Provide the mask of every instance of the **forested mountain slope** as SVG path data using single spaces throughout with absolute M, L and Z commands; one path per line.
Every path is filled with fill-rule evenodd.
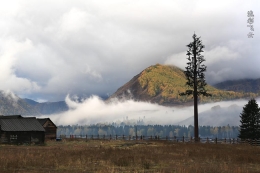
M 185 76 L 183 70 L 175 66 L 157 64 L 147 68 L 137 75 L 135 76 L 128 82 L 117 90 L 107 101 L 111 101 L 115 98 L 122 99 L 133 99 L 139 101 L 146 101 L 163 105 L 183 105 L 192 103 L 192 96 L 180 96 L 179 94 L 187 89 Z M 221 90 L 207 84 L 206 89 L 208 93 L 212 94 L 212 97 L 200 97 L 199 100 L 200 103 L 213 102 L 243 98 L 255 97 L 258 95 L 254 93 L 248 93 L 229 91 L 225 91 Z

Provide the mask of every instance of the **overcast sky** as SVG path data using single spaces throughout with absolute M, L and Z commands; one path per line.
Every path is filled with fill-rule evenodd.
M 157 63 L 175 65 L 184 69 L 186 65 L 186 45 L 191 42 L 194 31 L 200 36 L 206 48 L 204 54 L 208 68 L 206 75 L 207 83 L 212 84 L 230 79 L 255 78 L 260 78 L 260 59 L 259 55 L 260 31 L 260 2 L 256 0 L 234 0 L 216 1 L 200 0 L 196 1 L 186 0 L 166 0 L 162 1 L 154 0 L 59 0 L 29 0 L 17 1 L 9 0 L 1 2 L 0 15 L 0 90 L 11 90 L 19 96 L 34 99 L 40 101 L 53 101 L 64 100 L 67 94 L 88 96 L 93 94 L 101 96 L 112 94 L 121 86 L 144 69 Z M 249 39 L 246 35 L 250 32 L 247 21 L 247 13 L 250 9 L 254 12 L 254 37 Z

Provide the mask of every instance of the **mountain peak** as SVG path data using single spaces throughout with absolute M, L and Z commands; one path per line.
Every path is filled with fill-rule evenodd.
M 188 88 L 186 85 L 186 78 L 183 70 L 175 66 L 169 65 L 165 65 L 157 64 L 149 67 L 145 69 L 141 72 L 135 76 L 128 82 L 124 85 L 119 88 L 114 94 L 109 97 L 108 101 L 111 101 L 116 98 L 120 100 L 133 99 L 133 100 L 150 102 L 159 104 L 167 106 L 177 105 L 192 104 L 193 100 L 191 96 L 180 96 L 179 93 L 184 92 Z M 230 91 L 223 91 L 215 88 L 207 84 L 206 89 L 209 93 L 213 95 L 212 97 L 199 97 L 199 102 L 201 103 L 235 99 L 249 97 L 255 97 L 257 94 L 249 93 L 242 93 Z

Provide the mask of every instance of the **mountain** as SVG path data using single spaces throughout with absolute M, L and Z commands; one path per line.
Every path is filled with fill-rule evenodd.
M 218 88 L 218 89 L 230 91 L 243 92 L 248 92 L 259 93 L 260 91 L 260 78 L 258 79 L 250 79 L 234 80 L 230 80 L 219 83 L 214 85 L 214 87 Z
M 137 75 L 135 76 L 128 82 L 121 87 L 112 95 L 108 98 L 107 102 L 110 102 L 116 99 L 123 100 L 132 99 L 138 101 L 146 101 L 154 103 L 167 106 L 180 105 L 191 105 L 193 100 L 191 96 L 180 96 L 179 93 L 183 92 L 187 89 L 186 82 L 187 81 L 183 71 L 179 68 L 175 66 L 157 64 L 147 68 Z M 212 102 L 235 99 L 252 97 L 256 97 L 258 95 L 254 93 L 245 93 L 230 91 L 226 91 L 220 90 L 207 84 L 206 89 L 208 93 L 212 94 L 212 97 L 199 97 L 199 102 L 201 103 Z
M 20 98 L 14 94 L 10 92 L 0 91 L 0 114 L 3 115 L 32 115 L 36 116 L 41 114 L 35 107 L 29 104 L 24 100 Z
M 242 107 L 241 107 L 237 105 L 231 105 L 228 107 L 221 107 L 218 105 L 216 105 L 209 110 L 199 113 L 199 125 L 204 126 L 209 126 L 207 125 L 214 126 L 225 126 L 229 124 L 231 126 L 236 126 L 240 125 L 240 114 L 242 111 Z M 190 125 L 194 125 L 194 116 L 191 116 L 191 117 L 184 120 L 178 123 L 180 125 L 186 125 L 186 126 Z
M 33 100 L 25 98 L 22 99 L 27 103 L 32 106 L 35 106 L 36 104 L 40 104 L 39 103 Z
M 39 112 L 41 114 L 45 115 L 59 113 L 66 111 L 69 109 L 65 101 L 51 102 L 47 102 L 39 103 L 33 100 L 29 99 L 28 99 L 24 98 L 26 99 L 22 99 L 26 102 Z
M 50 114 L 59 113 L 66 111 L 69 109 L 65 101 L 55 102 L 51 102 L 39 103 L 33 100 L 29 99 L 23 99 L 18 97 L 18 96 L 11 92 L 4 91 L 0 91 L 0 115 L 14 115 L 33 116 L 46 115 Z

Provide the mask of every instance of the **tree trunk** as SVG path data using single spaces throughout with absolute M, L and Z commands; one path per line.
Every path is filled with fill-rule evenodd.
M 199 133 L 198 129 L 199 131 L 198 126 L 198 101 L 197 86 L 197 64 L 196 53 L 194 53 L 194 90 L 193 94 L 194 102 L 194 134 L 195 142 L 198 142 Z M 196 46 L 195 49 L 196 51 Z

